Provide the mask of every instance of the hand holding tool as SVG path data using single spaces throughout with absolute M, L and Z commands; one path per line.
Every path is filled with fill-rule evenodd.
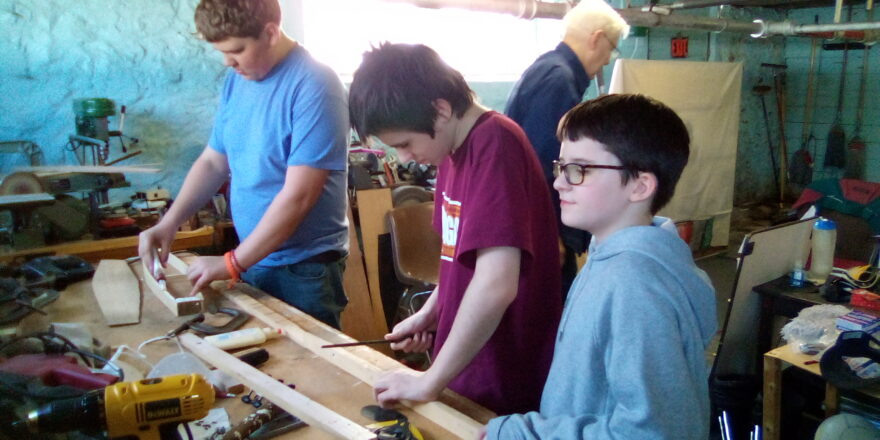
M 321 348 L 330 348 L 345 347 L 366 345 L 401 342 L 404 339 L 397 340 L 393 340 L 378 339 L 374 340 L 370 340 L 353 342 L 345 343 L 334 344 L 322 345 Z
M 321 348 L 327 348 L 348 347 L 353 346 L 368 345 L 390 343 L 398 343 L 406 340 L 412 336 L 410 335 L 397 339 L 388 340 L 384 339 L 380 339 L 360 341 L 355 342 L 332 344 L 326 345 L 322 345 Z M 436 333 L 432 331 L 428 333 L 433 336 Z
M 164 271 L 161 265 L 159 258 L 159 253 L 158 249 L 154 249 L 150 252 L 152 253 L 153 267 L 152 266 L 151 274 L 158 284 L 163 291 L 167 291 L 167 289 Z

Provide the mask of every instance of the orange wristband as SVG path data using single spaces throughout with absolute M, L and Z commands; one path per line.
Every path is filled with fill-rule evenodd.
M 237 270 L 233 262 L 232 257 L 232 253 L 231 251 L 224 254 L 224 259 L 227 270 L 231 277 L 231 278 L 228 284 L 228 288 L 232 289 L 239 280 L 240 282 L 240 274 Z
M 231 260 L 235 268 L 239 274 L 246 272 L 246 269 L 243 268 L 237 259 L 236 254 L 235 256 L 235 251 L 234 249 L 230 251 L 229 251 L 231 255 Z

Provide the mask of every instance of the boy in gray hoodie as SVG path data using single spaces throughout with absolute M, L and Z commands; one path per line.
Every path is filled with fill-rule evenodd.
M 554 163 L 555 188 L 559 191 L 562 223 L 594 234 L 588 260 L 571 287 L 557 334 L 554 357 L 538 411 L 494 418 L 485 431 L 488 439 L 707 439 L 709 424 L 708 369 L 704 351 L 717 327 L 714 290 L 704 273 L 695 266 L 688 246 L 678 237 L 670 219 L 654 216 L 671 198 L 689 154 L 689 136 L 681 119 L 664 104 L 641 95 L 608 95 L 577 105 L 561 119 L 558 135 L 562 141 L 560 159 Z

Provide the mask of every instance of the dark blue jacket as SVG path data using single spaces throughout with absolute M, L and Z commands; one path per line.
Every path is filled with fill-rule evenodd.
M 555 49 L 540 56 L 523 74 L 519 81 L 515 84 L 507 103 L 505 114 L 518 123 L 524 130 L 537 154 L 551 192 L 558 221 L 560 208 L 558 194 L 553 188 L 552 161 L 559 159 L 560 143 L 556 136 L 558 122 L 566 112 L 582 101 L 583 96 L 590 82 L 590 78 L 576 55 L 567 44 L 560 42 Z M 579 253 L 585 252 L 590 236 L 587 232 L 567 227 L 560 223 L 560 235 L 565 245 Z

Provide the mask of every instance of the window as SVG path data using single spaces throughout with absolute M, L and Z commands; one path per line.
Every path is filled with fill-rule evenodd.
M 435 49 L 447 63 L 464 74 L 469 81 L 515 81 L 537 56 L 553 48 L 559 42 L 562 32 L 562 21 L 550 19 L 522 20 L 511 15 L 450 8 L 442 9 L 427 9 L 408 4 L 375 0 L 303 0 L 303 43 L 314 56 L 331 67 L 346 81 L 350 81 L 353 73 L 361 61 L 363 52 L 383 41 L 398 43 L 423 43 Z

